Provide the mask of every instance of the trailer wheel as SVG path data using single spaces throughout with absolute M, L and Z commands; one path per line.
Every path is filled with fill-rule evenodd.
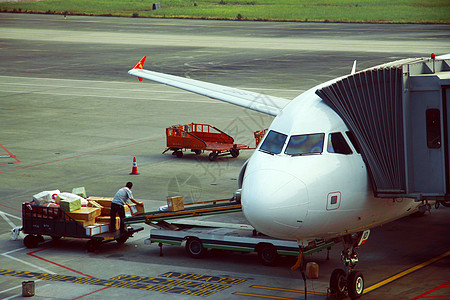
M 214 151 L 210 153 L 209 156 L 210 161 L 212 161 L 216 160 L 217 156 L 218 158 L 218 153 L 215 151 Z
M 194 258 L 202 258 L 206 255 L 207 249 L 206 250 L 203 246 L 203 244 L 200 239 L 196 238 L 189 238 L 187 241 L 186 246 L 186 250 L 189 255 Z
M 29 248 L 34 248 L 38 246 L 39 240 L 37 236 L 29 234 L 25 237 L 23 242 L 26 247 Z
M 231 156 L 234 158 L 238 157 L 239 155 L 239 149 L 234 148 L 233 147 L 230 151 Z
M 122 244 L 123 244 L 128 240 L 129 236 L 125 235 L 123 235 L 116 239 L 117 243 Z
M 99 247 L 101 243 L 102 242 L 94 239 L 89 239 L 86 244 L 86 248 L 88 252 L 95 252 Z
M 258 256 L 259 259 L 262 264 L 268 266 L 274 265 L 278 257 L 278 254 L 276 248 L 271 244 L 263 244 L 259 246 L 257 250 Z

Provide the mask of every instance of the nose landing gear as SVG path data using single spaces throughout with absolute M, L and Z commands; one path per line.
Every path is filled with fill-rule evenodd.
M 344 297 L 347 295 L 352 299 L 357 299 L 361 297 L 364 290 L 364 279 L 363 274 L 359 271 L 354 270 L 354 268 L 358 262 L 357 248 L 366 242 L 371 231 L 367 230 L 354 236 L 345 236 L 343 240 L 344 245 L 344 249 L 341 254 L 342 261 L 344 262 L 345 270 L 341 269 L 335 269 L 332 273 L 330 279 L 330 287 L 328 293 L 330 297 L 339 299 Z

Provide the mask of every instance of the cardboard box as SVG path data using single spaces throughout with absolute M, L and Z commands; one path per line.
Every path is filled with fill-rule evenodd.
M 133 203 L 134 204 L 128 204 L 131 214 L 132 216 L 137 215 L 145 213 L 145 211 L 143 203 L 141 201 L 142 205 L 137 205 Z
M 79 187 L 77 188 L 73 188 L 72 190 L 72 194 L 75 194 L 84 198 L 86 198 L 86 194 L 85 187 Z
M 84 227 L 89 226 L 95 224 L 95 219 L 90 219 L 92 220 L 75 220 L 78 222 Z
M 167 197 L 167 203 L 169 212 L 170 211 L 177 211 L 184 210 L 184 206 L 183 197 L 181 196 L 175 196 L 171 197 Z
M 61 199 L 60 203 L 59 204 L 61 209 L 67 212 L 71 212 L 77 210 L 81 208 L 81 199 Z
M 88 226 L 85 227 L 86 231 L 86 235 L 91 236 L 99 234 L 108 232 L 109 230 L 109 224 L 95 223 L 95 224 Z
M 80 207 L 82 208 L 69 212 L 68 215 L 69 215 L 76 220 L 82 220 L 86 221 L 95 220 L 95 218 L 101 214 L 101 210 L 100 208 L 92 207 Z
M 111 205 L 113 198 L 109 197 L 89 197 L 88 200 L 92 200 L 95 201 L 101 205 L 101 206 L 106 207 L 111 207 Z
M 96 218 L 96 223 L 106 224 L 110 224 L 110 216 L 100 216 Z M 120 227 L 120 217 L 116 217 L 116 229 L 119 229 Z
M 99 203 L 93 200 L 88 200 L 87 208 L 88 207 L 96 207 L 102 209 L 103 207 L 103 206 L 99 204 Z

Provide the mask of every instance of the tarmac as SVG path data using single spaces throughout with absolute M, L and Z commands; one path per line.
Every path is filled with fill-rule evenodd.
M 1 13 L 0 21 L 0 236 L 0 299 L 22 299 L 22 281 L 34 280 L 36 299 L 167 299 L 195 299 L 199 297 L 210 299 L 305 299 L 303 281 L 299 272 L 290 270 L 296 259 L 283 257 L 275 267 L 260 266 L 256 254 L 212 251 L 207 258 L 200 260 L 189 258 L 182 247 L 164 245 L 164 256 L 159 257 L 159 246 L 143 244 L 151 228 L 147 226 L 124 244 L 105 243 L 96 254 L 85 252 L 86 240 L 63 238 L 57 244 L 48 237 L 35 249 L 24 248 L 22 234 L 14 241 L 10 236 L 10 230 L 21 225 L 21 204 L 40 191 L 57 189 L 69 192 L 76 187 L 85 187 L 88 195 L 110 197 L 128 181 L 134 182 L 133 193 L 136 199 L 144 202 L 147 212 L 166 204 L 167 195 L 182 194 L 187 202 L 230 198 L 236 189 L 239 170 L 254 150 L 243 150 L 237 159 L 225 156 L 211 163 L 206 152 L 198 156 L 187 152 L 180 160 L 169 152 L 162 154 L 166 147 L 165 128 L 175 124 L 204 123 L 213 125 L 233 136 L 236 142 L 255 147 L 253 132 L 269 127 L 273 117 L 147 81 L 141 82 L 126 73 L 143 55 L 148 56 L 145 68 L 291 99 L 314 85 L 350 72 L 354 59 L 359 70 L 401 58 L 450 53 L 450 25 L 380 24 L 281 23 L 67 16 Z M 366 283 L 364 299 L 424 299 L 428 297 L 450 298 L 450 245 L 448 224 L 450 209 L 441 206 L 422 217 L 407 217 L 374 229 L 366 245 L 360 248 L 358 270 L 363 272 Z M 308 299 L 325 299 L 332 269 L 343 267 L 340 258 L 341 244 L 332 248 L 328 261 L 326 250 L 306 258 L 319 264 L 319 279 L 307 281 Z M 246 222 L 241 213 L 204 217 L 208 221 Z M 137 160 L 139 175 L 130 175 L 134 156 Z

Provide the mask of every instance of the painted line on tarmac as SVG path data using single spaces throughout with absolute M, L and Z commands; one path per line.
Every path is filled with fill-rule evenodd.
M 214 101 L 208 100 L 182 100 L 158 98 L 147 98 L 128 96 L 120 96 L 106 95 L 84 94 L 76 94 L 58 93 L 46 92 L 22 91 L 4 90 L 0 90 L 0 92 L 6 93 L 27 94 L 51 95 L 55 96 L 78 97 L 87 97 L 106 98 L 125 99 L 142 100 L 151 101 L 174 102 L 196 103 L 215 104 L 229 104 L 227 103 L 216 100 Z
M 34 83 L 0 82 L 0 85 L 10 85 L 23 86 L 40 87 L 63 88 L 68 88 L 79 89 L 116 91 L 131 92 L 145 92 L 158 93 L 181 94 L 192 94 L 192 92 L 176 90 L 160 90 L 140 88 L 127 88 L 95 87 L 83 86 L 61 85 L 56 85 L 42 84 Z M 261 91 L 296 92 L 300 93 L 306 90 L 292 89 L 286 89 L 264 88 L 260 88 L 238 87 L 238 89 L 251 90 Z M 79 80 L 80 82 L 89 83 L 96 83 L 94 82 L 103 83 L 110 83 L 112 82 L 95 81 L 83 80 Z M 29 79 L 50 80 L 54 80 L 50 78 L 40 78 L 24 77 L 21 79 Z M 150 82 L 144 85 L 161 86 L 161 84 L 157 84 Z M 131 84 L 127 82 L 113 82 L 111 83 L 129 84 Z M 67 80 L 65 79 L 54 79 L 56 80 Z M 67 79 L 68 82 L 73 80 Z
M 107 149 L 104 149 L 87 153 L 82 154 L 64 158 L 56 160 L 45 162 L 27 166 L 22 167 L 8 170 L 4 171 L 1 171 L 0 174 L 5 173 L 11 172 L 39 166 L 45 165 L 49 164 L 63 161 L 71 159 L 78 158 L 90 155 L 109 151 L 137 145 L 149 142 L 159 140 L 164 138 L 162 137 L 158 138 L 137 142 L 130 144 L 115 147 Z
M 114 278 L 128 279 L 129 280 L 103 279 L 71 276 L 65 275 L 60 275 L 52 273 L 42 273 L 23 271 L 19 271 L 0 269 L 0 275 L 25 278 L 30 279 L 54 281 L 110 287 L 122 288 L 170 293 L 183 295 L 207 297 L 230 287 L 229 285 L 199 281 L 176 279 L 147 277 L 122 274 Z M 189 274 L 199 278 L 217 278 L 221 282 L 236 281 L 241 279 L 222 277 L 218 277 L 196 274 Z M 175 272 L 170 272 L 170 274 L 175 274 Z M 180 275 L 185 273 L 176 273 Z M 160 276 L 169 274 L 167 273 Z
M 289 300 L 299 300 L 299 298 L 291 298 L 287 297 L 273 296 L 260 294 L 256 294 L 241 292 L 235 292 L 234 295 L 246 296 L 262 298 L 271 299 Z
M 35 253 L 48 249 L 49 248 L 44 248 L 37 250 L 27 253 L 26 254 L 52 264 L 70 271 L 81 275 L 87 277 L 91 278 L 95 278 L 95 277 L 81 272 L 68 267 L 67 267 L 55 262 L 44 258 L 36 255 Z
M 424 299 L 429 298 L 444 298 L 450 299 L 450 294 L 444 295 L 433 295 L 427 296 L 430 294 L 442 288 L 450 288 L 450 281 L 449 281 L 426 292 L 410 300 Z
M 255 288 L 271 290 L 288 292 L 299 293 L 304 293 L 304 290 L 289 289 L 283 288 L 272 287 L 266 286 L 253 285 L 249 287 Z M 316 295 L 327 295 L 327 293 L 322 292 L 318 292 L 308 291 L 307 294 Z
M 13 78 L 18 79 L 37 80 L 60 81 L 92 83 L 97 83 L 120 84 L 135 84 L 136 86 L 143 85 L 140 83 L 127 82 L 119 81 L 107 81 L 93 80 L 71 79 L 54 78 L 38 77 L 30 77 L 10 76 L 0 75 L 0 78 Z M 265 88 L 235 87 L 241 89 L 252 90 L 273 91 L 296 92 L 303 92 L 306 90 L 298 89 L 285 89 Z M 161 83 L 155 83 L 150 81 L 146 81 L 145 85 L 161 86 Z M 8 85 L 12 84 L 23 85 L 30 85 L 25 83 L 11 83 L 8 82 L 4 83 L 0 83 L 0 84 L 4 84 Z M 192 94 L 192 92 L 182 91 L 170 92 L 173 93 L 181 93 Z M 110 90 L 107 88 L 89 88 L 92 89 L 105 89 Z M 141 89 L 137 90 L 138 89 L 129 91 L 141 91 Z M 34 84 L 37 86 L 42 86 L 44 85 Z M 126 91 L 129 89 L 118 89 Z M 152 90 L 146 90 L 149 91 L 155 92 Z M 51 85 L 47 87 L 52 87 Z
M 24 264 L 32 267 L 42 271 L 50 274 L 54 274 L 55 273 L 51 271 L 39 266 L 29 262 L 23 260 L 9 255 L 11 253 L 27 249 L 24 247 L 13 250 L 0 254 L 8 258 Z
M 450 255 L 450 250 L 445 253 L 441 255 L 431 259 L 425 262 L 410 268 L 404 271 L 390 277 L 382 281 L 364 289 L 364 294 L 368 293 L 372 291 L 390 283 L 398 279 L 416 271 L 425 267 L 433 263 Z

